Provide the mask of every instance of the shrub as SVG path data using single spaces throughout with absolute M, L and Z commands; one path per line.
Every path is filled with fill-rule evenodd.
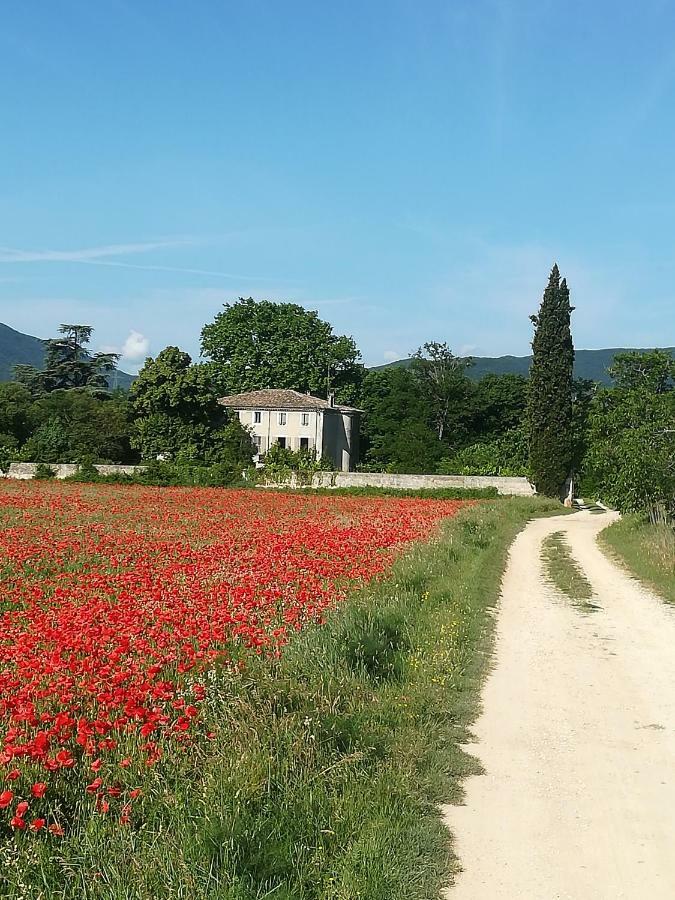
M 437 467 L 438 474 L 451 474 L 497 476 L 528 476 L 528 453 L 527 432 L 522 426 L 511 430 L 495 440 L 471 445 L 459 451 L 454 457 L 442 460 Z
M 38 463 L 33 478 L 39 480 L 43 480 L 54 479 L 56 476 L 56 470 L 43 463 Z
M 325 457 L 318 457 L 314 449 L 299 449 L 295 451 L 274 444 L 267 452 L 264 457 L 263 480 L 269 483 L 287 483 L 294 474 L 298 483 L 307 485 L 311 484 L 314 473 L 321 471 L 332 471 L 334 467 L 333 462 Z

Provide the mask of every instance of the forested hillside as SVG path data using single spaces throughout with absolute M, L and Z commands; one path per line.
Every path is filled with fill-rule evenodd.
M 44 344 L 39 338 L 24 334 L 15 330 L 4 324 L 0 324 L 0 381 L 8 381 L 12 379 L 14 365 L 22 364 L 41 367 L 44 359 Z
M 575 350 L 574 378 L 590 380 L 605 385 L 609 385 L 613 382 L 608 371 L 617 355 L 630 352 L 649 352 L 642 348 L 610 348 L 593 350 Z M 474 365 L 466 372 L 471 379 L 477 381 L 489 374 L 500 375 L 510 374 L 527 376 L 532 362 L 532 356 L 519 357 L 507 355 L 499 357 L 474 357 Z M 384 365 L 371 367 L 375 370 L 397 367 L 409 368 L 413 361 L 411 357 Z M 675 348 L 665 348 L 671 355 L 675 355 Z
M 43 367 L 45 349 L 43 340 L 39 338 L 19 332 L 4 324 L 0 323 L 0 382 L 12 381 L 14 365 L 28 365 L 39 369 Z M 133 376 L 116 369 L 111 375 L 109 381 L 110 387 L 128 389 L 133 381 Z

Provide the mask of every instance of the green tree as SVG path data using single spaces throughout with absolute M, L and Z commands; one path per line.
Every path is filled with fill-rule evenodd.
M 663 354 L 660 350 L 645 354 L 628 353 L 616 357 L 614 371 L 617 387 L 600 389 L 591 402 L 588 420 L 588 447 L 583 466 L 584 488 L 622 511 L 650 511 L 659 506 L 666 506 L 675 516 L 675 387 L 657 374 L 663 371 Z
M 250 437 L 236 417 L 229 422 L 227 411 L 218 402 L 220 391 L 216 385 L 212 365 L 193 365 L 190 356 L 176 347 L 167 347 L 154 359 L 148 359 L 131 388 L 130 397 L 135 417 L 131 440 L 144 459 L 151 459 L 161 456 L 181 461 L 196 460 L 214 462 L 224 462 L 234 457 L 244 465 L 250 465 L 253 453 Z
M 465 440 L 470 412 L 471 383 L 466 374 L 467 370 L 473 363 L 472 359 L 455 357 L 446 343 L 432 341 L 426 343 L 416 351 L 412 358 L 411 370 L 419 380 L 423 394 L 427 399 L 430 406 L 432 422 L 439 441 L 445 440 L 455 445 L 461 445 Z
M 364 411 L 362 429 L 364 463 L 366 467 L 395 472 L 422 473 L 433 473 L 444 451 L 444 447 L 431 424 L 432 410 L 428 399 L 423 393 L 421 383 L 411 371 L 400 367 L 390 367 L 385 369 L 369 371 L 364 378 L 360 404 Z
M 222 393 L 233 393 L 266 388 L 288 388 L 323 396 L 330 390 L 334 391 L 339 402 L 352 403 L 356 401 L 363 374 L 359 351 L 351 337 L 335 335 L 330 324 L 320 319 L 316 312 L 308 311 L 299 305 L 240 298 L 238 302 L 227 305 L 202 331 L 202 353 L 212 360 L 215 377 Z
M 574 350 L 570 325 L 572 308 L 570 304 L 568 287 L 565 279 L 561 281 L 558 266 L 554 265 L 537 315 L 530 316 L 535 328 L 528 401 L 529 451 L 531 477 L 538 491 L 543 494 L 554 497 L 560 496 L 571 470 L 573 459 L 573 437 L 571 427 L 572 411 Z
M 634 351 L 617 354 L 609 371 L 616 387 L 625 390 L 642 390 L 652 394 L 661 394 L 672 390 L 675 385 L 675 360 L 669 352 L 656 349 L 648 352 Z
M 72 462 L 69 439 L 65 430 L 63 421 L 57 417 L 53 417 L 39 424 L 22 449 L 21 454 L 22 459 L 31 462 L 49 463 Z
M 437 470 L 439 474 L 486 475 L 487 476 L 524 476 L 528 475 L 529 451 L 527 427 L 522 424 L 491 439 L 473 444 L 463 448 L 451 458 L 441 460 Z
M 21 456 L 31 461 L 48 463 L 63 462 L 73 462 L 85 458 L 104 463 L 132 463 L 138 459 L 130 444 L 131 422 L 131 407 L 125 394 L 96 396 L 86 389 L 55 390 L 38 398 L 31 407 L 32 433 L 21 449 Z
M 48 393 L 57 390 L 84 388 L 97 391 L 107 391 L 109 374 L 114 370 L 120 355 L 109 353 L 96 353 L 91 355 L 86 348 L 94 329 L 87 325 L 62 324 L 59 328 L 59 337 L 45 341 L 45 362 L 42 371 L 27 365 L 16 366 L 14 372 L 15 380 L 25 386 L 35 394 Z
M 521 427 L 526 419 L 528 380 L 524 376 L 515 374 L 494 374 L 490 373 L 485 375 L 476 383 L 471 400 L 473 411 L 472 429 L 473 435 L 483 441 L 494 441 L 510 430 Z
M 34 427 L 32 411 L 33 407 L 33 398 L 30 392 L 24 385 L 13 382 L 0 383 L 0 435 L 12 437 L 10 443 L 16 446 L 22 444 L 28 438 Z M 2 443 L 8 443 L 5 439 Z
M 574 472 L 579 472 L 583 464 L 583 460 L 588 448 L 589 435 L 588 433 L 590 412 L 593 400 L 599 388 L 597 383 L 589 379 L 575 378 L 573 382 L 573 399 L 571 425 L 572 453 L 572 468 Z

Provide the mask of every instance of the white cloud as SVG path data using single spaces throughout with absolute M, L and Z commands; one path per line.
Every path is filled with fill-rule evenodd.
M 0 263 L 19 263 L 52 261 L 75 262 L 94 262 L 103 257 L 107 257 L 147 252 L 157 249 L 189 245 L 195 243 L 190 239 L 173 239 L 150 242 L 110 245 L 66 251 L 54 250 L 28 251 L 0 246 Z
M 149 339 L 139 332 L 132 329 L 122 347 L 121 351 L 122 359 L 131 362 L 136 362 L 145 358 L 148 354 L 150 343 Z
M 149 242 L 107 245 L 66 251 L 49 249 L 45 250 L 30 251 L 0 246 L 0 264 L 55 262 L 60 262 L 151 271 L 192 274 L 245 281 L 269 281 L 269 278 L 207 269 L 161 265 L 129 263 L 108 258 L 171 248 L 186 247 L 204 243 L 203 239 L 188 237 L 177 239 L 166 239 Z
M 462 358 L 473 355 L 478 348 L 477 344 L 466 343 L 468 344 L 463 344 L 458 348 L 457 355 Z

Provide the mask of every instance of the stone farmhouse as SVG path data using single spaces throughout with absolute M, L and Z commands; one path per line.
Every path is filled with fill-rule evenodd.
M 331 460 L 338 471 L 354 470 L 358 461 L 359 421 L 361 410 L 346 406 L 336 405 L 332 393 L 327 400 L 288 389 L 266 389 L 226 396 L 218 401 L 223 405 L 236 411 L 242 424 L 250 429 L 259 457 L 275 444 L 293 450 L 304 449 L 315 450 L 318 457 L 324 456 Z

